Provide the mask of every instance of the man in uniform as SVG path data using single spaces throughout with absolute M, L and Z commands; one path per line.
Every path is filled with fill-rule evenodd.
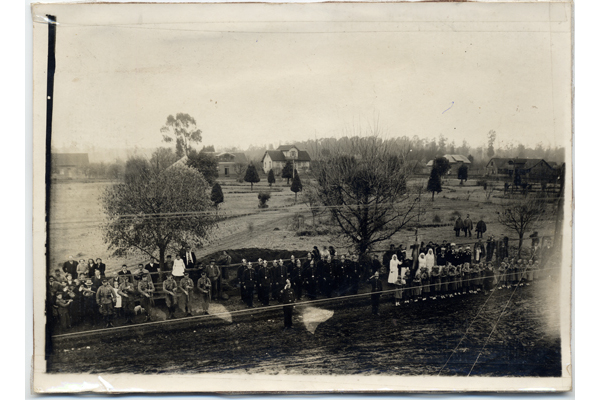
M 262 264 L 258 266 L 257 277 L 258 288 L 257 289 L 257 299 L 261 302 L 263 306 L 268 306 L 271 293 L 272 279 L 272 274 L 267 261 L 265 260 Z
M 114 314 L 113 304 L 115 295 L 112 289 L 108 284 L 108 281 L 105 277 L 102 281 L 102 286 L 98 288 L 96 295 L 96 301 L 99 306 L 100 313 L 103 317 L 106 324 L 106 328 L 113 326 L 111 321 Z
M 308 267 L 304 271 L 304 279 L 303 279 L 306 291 L 307 297 L 312 300 L 316 299 L 317 295 L 317 287 L 318 283 L 317 272 L 314 259 L 312 259 Z
M 215 260 L 211 259 L 210 265 L 206 269 L 207 275 L 211 282 L 212 293 L 211 296 L 212 300 L 214 300 L 221 297 L 220 286 L 221 272 L 221 268 L 215 264 Z
M 166 296 L 166 303 L 168 311 L 168 315 L 167 319 L 171 319 L 174 318 L 174 314 L 176 309 L 177 303 L 177 293 L 176 295 L 178 284 L 174 280 L 172 274 L 168 274 L 166 279 L 163 283 L 163 290 Z
M 117 293 L 121 296 L 122 308 L 124 312 L 126 319 L 126 323 L 133 323 L 132 319 L 134 315 L 135 301 L 135 296 L 136 290 L 133 284 L 127 276 L 120 276 L 119 278 L 120 284 Z
M 322 260 L 318 263 L 317 274 L 319 281 L 319 287 L 321 294 L 329 298 L 332 298 L 333 270 L 334 266 L 332 262 L 332 257 L 328 252 L 324 262 Z
M 189 276 L 189 272 L 186 271 L 183 278 L 179 281 L 179 289 L 185 294 L 181 299 L 182 302 L 181 307 L 188 316 L 192 316 L 190 304 L 194 286 L 193 280 Z
M 143 271 L 142 280 L 138 284 L 138 291 L 140 295 L 140 302 L 141 306 L 145 309 L 147 314 L 144 322 L 150 320 L 152 301 L 152 295 L 155 290 L 155 288 L 152 282 L 149 278 L 147 271 Z
M 256 272 L 253 268 L 252 264 L 249 261 L 247 264 L 247 268 L 244 270 L 242 278 L 243 299 L 246 303 L 249 308 L 254 308 L 253 301 L 254 295 L 254 291 L 256 279 Z
M 281 290 L 281 303 L 285 305 L 283 306 L 284 322 L 284 330 L 293 329 L 292 324 L 293 304 L 295 301 L 295 295 L 292 289 L 290 280 L 286 278 L 286 281 L 283 290 Z
M 204 314 L 208 314 L 208 310 L 211 299 L 212 284 L 210 278 L 207 277 L 206 273 L 207 272 L 203 270 L 200 277 L 197 282 L 197 286 L 200 293 L 200 297 L 202 309 Z
M 283 261 L 279 259 L 279 263 L 276 259 L 273 263 L 274 266 L 272 272 L 273 276 L 272 289 L 272 295 L 273 299 L 281 302 L 281 292 L 283 288 L 288 277 L 287 274 L 287 268 L 283 265 Z

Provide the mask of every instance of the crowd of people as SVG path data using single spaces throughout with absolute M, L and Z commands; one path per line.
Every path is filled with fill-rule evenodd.
M 525 259 L 515 259 L 507 237 L 497 240 L 491 235 L 484 243 L 481 238 L 471 246 L 452 243 L 415 243 L 408 248 L 392 245 L 380 256 L 376 253 L 369 253 L 359 257 L 355 254 L 339 254 L 331 245 L 321 250 L 316 246 L 303 257 L 268 261 L 260 258 L 256 261 L 242 260 L 235 275 L 228 273 L 231 258 L 225 251 L 219 260 L 212 259 L 208 265 L 198 262 L 190 247 L 173 259 L 168 255 L 162 269 L 154 258 L 145 265 L 139 264 L 135 274 L 124 264 L 116 274 L 106 277 L 106 267 L 101 259 L 75 262 L 72 258 L 49 277 L 48 294 L 57 321 L 63 330 L 85 321 L 95 325 L 102 321 L 106 327 L 110 327 L 115 316 L 122 316 L 127 323 L 132 323 L 135 315 L 144 314 L 144 321 L 149 320 L 158 292 L 165 300 L 169 318 L 173 318 L 177 307 L 190 316 L 192 299 L 200 303 L 203 314 L 207 314 L 210 302 L 228 298 L 221 293 L 224 274 L 234 286 L 239 287 L 240 299 L 249 308 L 274 304 L 283 304 L 285 328 L 291 327 L 291 306 L 296 300 L 339 297 L 358 294 L 361 287 L 371 285 L 372 313 L 378 315 L 381 291 L 392 290 L 395 306 L 414 302 L 439 300 L 467 294 L 489 293 L 493 288 L 502 289 L 517 285 L 529 285 L 540 277 L 540 272 L 552 250 L 550 239 L 541 243 L 537 235 L 532 235 L 532 244 Z

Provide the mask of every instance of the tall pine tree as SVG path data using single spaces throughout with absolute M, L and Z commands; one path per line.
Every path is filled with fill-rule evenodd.
M 297 199 L 297 193 L 302 190 L 302 184 L 298 173 L 295 169 L 291 187 L 290 190 L 295 193 L 295 203 Z
M 273 170 L 271 169 L 268 174 L 268 181 L 270 188 L 272 185 L 272 184 L 276 182 Z
M 260 178 L 257 171 L 255 166 L 251 163 L 252 164 L 248 165 L 244 179 L 245 182 L 247 182 L 251 183 L 251 192 L 253 189 L 253 184 L 256 183 L 260 182 Z

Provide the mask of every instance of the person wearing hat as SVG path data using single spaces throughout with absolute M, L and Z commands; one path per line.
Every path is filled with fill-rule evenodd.
M 473 223 L 471 219 L 469 214 L 468 213 L 466 217 L 463 221 L 463 229 L 465 236 L 466 238 L 467 236 L 467 232 L 469 237 L 473 236 L 472 235 Z
M 210 264 L 206 269 L 207 275 L 210 280 L 211 284 L 212 291 L 211 296 L 212 300 L 214 300 L 221 297 L 220 283 L 221 277 L 221 270 L 219 266 L 215 264 L 215 259 L 211 259 Z
M 257 279 L 256 272 L 252 265 L 249 261 L 246 268 L 243 273 L 242 280 L 242 300 L 244 300 L 249 308 L 254 308 L 253 301 L 255 284 Z
M 96 298 L 95 296 L 96 292 L 93 288 L 93 284 L 92 279 L 87 279 L 80 285 L 79 290 L 82 300 L 80 303 L 80 314 L 83 320 L 90 318 L 92 323 L 95 324 L 97 321 L 96 305 L 95 302 Z
M 204 314 L 208 314 L 209 305 L 211 301 L 212 281 L 207 275 L 206 271 L 201 271 L 201 275 L 197 282 L 197 286 L 200 293 L 200 300 L 202 309 Z
M 268 306 L 271 294 L 272 282 L 272 274 L 267 262 L 266 261 L 258 265 L 257 278 L 257 299 L 261 302 L 263 306 Z
M 131 281 L 128 276 L 120 275 L 118 278 L 120 283 L 117 292 L 121 297 L 121 304 L 124 315 L 126 319 L 126 323 L 133 323 L 132 319 L 135 314 L 134 310 L 135 306 L 135 297 L 136 291 L 135 287 Z
M 282 304 L 284 304 L 283 308 L 284 320 L 284 330 L 293 329 L 292 325 L 293 305 L 295 301 L 295 295 L 292 289 L 290 280 L 286 279 L 285 285 L 281 291 L 280 299 Z
M 167 319 L 171 319 L 174 318 L 174 314 L 176 309 L 177 303 L 177 295 L 176 293 L 178 285 L 174 280 L 172 274 L 167 274 L 167 278 L 162 284 L 163 291 L 166 297 L 165 298 L 168 311 Z
M 112 318 L 114 314 L 113 304 L 115 299 L 113 290 L 111 288 L 108 284 L 108 279 L 104 278 L 102 280 L 102 286 L 98 288 L 98 290 L 96 293 L 96 301 L 99 307 L 99 312 L 103 317 L 106 324 L 105 328 L 112 327 Z
M 185 294 L 180 299 L 181 303 L 180 304 L 181 308 L 186 312 L 186 315 L 190 316 L 192 315 L 191 308 L 191 297 L 193 293 L 194 283 L 190 276 L 189 272 L 184 272 L 184 277 L 180 280 L 179 285 L 179 290 Z
M 155 290 L 155 288 L 152 282 L 149 278 L 148 270 L 142 270 L 142 280 L 138 284 L 138 291 L 140 295 L 140 305 L 146 310 L 147 314 L 144 322 L 150 320 L 151 311 L 152 303 L 152 296 Z

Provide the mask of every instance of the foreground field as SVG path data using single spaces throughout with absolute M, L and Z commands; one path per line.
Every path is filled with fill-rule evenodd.
M 384 297 L 380 317 L 371 315 L 368 298 L 350 299 L 337 298 L 326 303 L 298 305 L 294 313 L 294 331 L 283 331 L 281 309 L 262 312 L 258 309 L 224 318 L 200 321 L 183 329 L 159 328 L 150 334 L 137 333 L 125 338 L 104 336 L 59 340 L 48 362 L 49 372 L 106 373 L 168 373 L 237 372 L 271 374 L 346 374 L 427 375 L 480 376 L 561 376 L 560 339 L 557 323 L 556 282 L 550 278 L 527 286 L 495 291 L 488 297 L 482 294 L 461 296 L 440 301 L 428 301 L 394 307 L 390 296 Z M 321 323 L 315 323 L 315 315 L 326 315 Z

